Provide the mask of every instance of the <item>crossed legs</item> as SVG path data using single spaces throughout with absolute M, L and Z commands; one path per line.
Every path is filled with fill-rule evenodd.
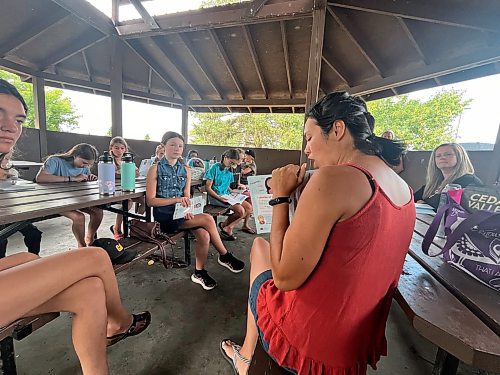
M 0 327 L 21 317 L 50 312 L 63 311 L 74 313 L 72 336 L 75 350 L 79 358 L 84 374 L 107 374 L 106 353 L 106 337 L 126 330 L 132 323 L 133 317 L 121 304 L 116 278 L 108 256 L 101 248 L 89 248 L 84 250 L 80 249 L 43 258 L 29 253 L 16 254 L 0 260 Z
M 249 287 L 250 289 L 256 277 L 263 272 L 271 268 L 270 251 L 270 244 L 262 238 L 259 237 L 254 240 L 250 255 L 250 260 L 251 264 L 250 271 L 250 282 Z M 252 358 L 258 339 L 258 335 L 257 326 L 249 305 L 247 306 L 247 318 L 246 333 L 244 341 L 240 351 L 241 356 L 248 359 Z M 247 374 L 249 365 L 245 364 L 237 359 L 236 365 L 239 375 Z M 227 341 L 222 344 L 223 349 L 230 358 L 233 358 L 233 348 Z

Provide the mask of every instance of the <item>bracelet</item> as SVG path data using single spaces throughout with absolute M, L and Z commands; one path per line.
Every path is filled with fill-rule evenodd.
M 71 176 L 68 176 L 68 182 L 71 182 Z

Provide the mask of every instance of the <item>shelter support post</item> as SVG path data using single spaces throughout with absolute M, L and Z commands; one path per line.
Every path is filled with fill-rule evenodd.
M 497 133 L 496 141 L 495 143 L 492 156 L 492 161 L 489 173 L 487 175 L 487 179 L 484 183 L 489 184 L 500 182 L 500 124 Z
M 111 59 L 111 75 L 110 84 L 111 106 L 112 132 L 113 137 L 123 135 L 122 118 L 122 106 L 123 88 L 122 65 L 122 43 L 118 36 L 113 36 L 111 39 L 112 48 Z
M 182 126 L 181 131 L 186 143 L 188 143 L 188 107 L 187 105 L 183 105 L 182 108 Z
M 311 39 L 309 59 L 308 72 L 306 99 L 306 112 L 310 106 L 318 100 L 320 80 L 322 55 L 326 14 L 327 2 L 322 0 L 318 2 L 317 7 L 313 12 L 313 19 Z M 303 137 L 300 163 L 305 162 L 306 156 L 303 151 L 306 143 L 305 138 Z
M 32 80 L 33 86 L 34 112 L 35 124 L 35 128 L 39 130 L 40 161 L 46 156 L 48 152 L 47 147 L 47 133 L 46 114 L 45 91 L 44 79 L 34 76 Z

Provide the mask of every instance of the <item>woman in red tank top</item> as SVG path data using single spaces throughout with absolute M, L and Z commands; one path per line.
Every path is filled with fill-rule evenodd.
M 373 133 L 374 121 L 363 100 L 343 92 L 335 92 L 324 97 L 309 110 L 304 133 L 307 142 L 305 153 L 317 169 L 305 186 L 291 224 L 288 215 L 288 198 L 304 180 L 305 166 L 288 165 L 272 172 L 272 187 L 274 202 L 270 243 L 258 237 L 254 242 L 251 252 L 250 290 L 246 337 L 241 347 L 230 340 L 221 341 L 221 350 L 238 374 L 246 374 L 258 337 L 269 355 L 281 366 L 296 374 L 365 375 L 368 363 L 374 368 L 381 355 L 386 355 L 385 327 L 393 293 L 397 285 L 411 238 L 415 220 L 415 209 L 410 188 L 389 166 L 398 164 L 404 147 L 400 142 L 376 137 Z

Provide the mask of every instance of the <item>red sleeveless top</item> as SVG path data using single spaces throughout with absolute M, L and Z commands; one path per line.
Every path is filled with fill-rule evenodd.
M 258 325 L 269 345 L 269 352 L 282 366 L 294 369 L 300 374 L 349 375 L 365 375 L 368 363 L 375 369 L 380 356 L 387 354 L 387 344 L 385 336 L 385 327 L 393 295 L 399 279 L 412 236 L 416 215 L 413 199 L 403 206 L 393 204 L 367 170 L 351 165 L 361 170 L 373 180 L 374 193 L 366 205 L 351 218 L 335 224 L 330 234 L 321 258 L 311 275 L 301 287 L 294 291 L 284 292 L 277 289 L 272 279 L 265 282 L 260 289 L 257 300 Z

